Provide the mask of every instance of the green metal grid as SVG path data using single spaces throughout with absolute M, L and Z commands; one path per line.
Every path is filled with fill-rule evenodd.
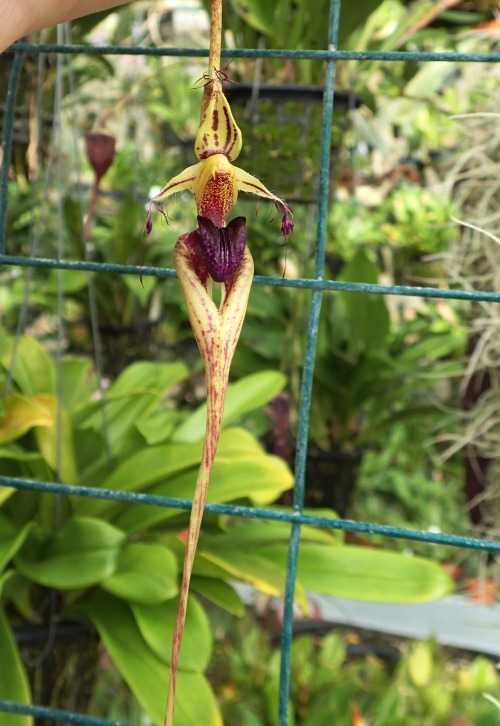
M 400 60 L 491 63 L 500 61 L 500 53 L 364 52 L 340 51 L 336 49 L 341 0 L 331 0 L 329 23 L 328 49 L 322 50 L 287 50 L 243 49 L 223 51 L 223 57 L 244 58 L 310 59 L 327 62 L 323 106 L 315 277 L 310 279 L 289 279 L 261 276 L 254 277 L 255 284 L 313 289 L 304 362 L 295 469 L 295 481 L 293 513 L 285 513 L 257 508 L 207 503 L 206 512 L 286 522 L 292 525 L 288 559 L 283 621 L 279 708 L 279 726 L 288 726 L 287 707 L 289 692 L 294 590 L 300 541 L 301 525 L 306 525 L 472 549 L 500 554 L 500 542 L 469 537 L 432 533 L 348 520 L 306 515 L 303 511 L 309 416 L 319 318 L 323 293 L 337 291 L 480 301 L 500 302 L 500 293 L 446 289 L 339 282 L 323 279 L 324 270 L 330 158 L 330 134 L 334 101 L 336 60 L 384 60 L 392 62 Z M 176 277 L 173 269 L 106 264 L 83 261 L 6 255 L 7 197 L 8 176 L 16 95 L 24 53 L 135 55 L 183 57 L 207 57 L 208 50 L 181 48 L 149 48 L 118 46 L 96 46 L 53 44 L 36 44 L 20 41 L 10 48 L 14 58 L 6 97 L 2 151 L 4 162 L 0 171 L 0 264 L 33 267 L 95 271 L 105 274 L 140 274 L 165 278 Z M 0 476 L 0 486 L 62 494 L 189 510 L 192 501 L 164 497 Z M 0 700 L 0 712 L 24 714 L 85 726 L 128 726 L 118 722 L 36 706 L 27 706 Z

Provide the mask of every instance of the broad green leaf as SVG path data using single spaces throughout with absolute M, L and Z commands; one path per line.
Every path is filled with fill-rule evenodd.
M 154 408 L 165 394 L 171 387 L 185 378 L 188 373 L 187 367 L 180 363 L 165 364 L 144 362 L 139 362 L 131 365 L 119 376 L 106 393 L 106 408 L 110 443 L 112 451 L 116 453 L 120 450 L 120 446 L 125 434 L 136 422 L 143 415 Z M 92 428 L 97 431 L 102 431 L 102 414 L 99 401 L 79 412 L 77 419 L 78 428 Z
M 234 383 L 229 385 L 224 410 L 223 426 L 228 426 L 242 416 L 254 410 L 261 408 L 274 397 L 281 392 L 286 384 L 286 377 L 282 373 L 275 371 L 262 371 L 248 376 Z M 177 429 L 173 437 L 173 441 L 187 441 L 192 442 L 203 439 L 205 433 L 206 419 L 206 403 L 204 403 Z
M 43 538 L 39 529 L 32 529 L 24 545 L 15 557 L 15 564 L 22 574 L 39 584 L 64 590 L 83 588 L 97 584 L 115 572 L 121 548 L 125 539 L 124 533 L 104 521 L 81 517 L 74 517 L 67 522 L 59 532 L 47 538 Z
M 36 434 L 37 442 L 44 459 L 55 473 L 60 465 L 60 474 L 62 482 L 69 484 L 75 484 L 77 480 L 77 470 L 75 458 L 71 424 L 65 409 L 58 410 L 58 400 L 53 396 L 40 394 L 36 399 L 50 414 L 52 423 L 48 426 L 37 427 Z M 61 424 L 60 430 L 58 424 L 59 420 Z M 59 465 L 59 454 L 61 458 Z
M 442 567 L 424 558 L 357 546 L 329 547 L 312 544 L 305 544 L 300 547 L 297 575 L 305 589 L 321 594 L 358 600 L 379 602 L 409 603 L 430 601 L 444 597 L 454 590 L 454 582 Z M 259 555 L 282 567 L 286 566 L 288 550 L 284 545 L 258 549 Z
M 122 550 L 119 556 L 115 574 L 101 582 L 101 587 L 116 596 L 134 603 L 140 603 L 155 605 L 175 596 L 178 592 L 177 573 L 177 561 L 174 555 L 166 548 L 160 544 L 138 542 L 126 545 Z
M 243 498 L 250 498 L 256 505 L 268 504 L 293 485 L 293 477 L 287 465 L 277 457 L 266 455 L 242 457 L 236 460 L 220 460 L 216 458 L 212 473 L 208 496 L 209 501 L 222 503 Z M 135 532 L 145 527 L 155 525 L 176 515 L 178 510 L 137 505 L 133 509 L 129 508 L 116 518 L 116 524 L 127 532 Z M 151 494 L 184 499 L 192 499 L 196 480 L 196 471 L 190 471 L 173 477 L 149 490 Z
M 338 296 L 338 302 L 345 308 L 349 332 L 349 344 L 352 354 L 359 354 L 367 351 L 371 354 L 379 352 L 385 352 L 387 348 L 387 339 L 390 323 L 389 312 L 383 296 L 367 293 L 360 295 L 356 293 L 340 292 Z M 378 272 L 376 267 L 364 250 L 359 249 L 343 270 L 340 280 L 348 282 L 354 281 L 362 283 L 374 284 L 378 282 Z
M 4 444 L 20 438 L 32 428 L 36 426 L 41 427 L 47 427 L 52 425 L 53 421 L 50 411 L 45 404 L 44 400 L 39 400 L 39 396 L 31 399 L 19 394 L 12 394 L 7 396 L 4 402 L 4 415 L 0 421 L 0 443 Z
M 81 609 L 92 621 L 98 630 L 102 640 L 117 668 L 137 698 L 156 726 L 163 726 L 168 685 L 168 665 L 155 655 L 142 636 L 131 609 L 123 602 L 107 596 L 103 596 L 86 603 Z M 192 726 L 197 723 L 206 726 L 222 726 L 222 720 L 214 696 L 206 679 L 200 674 L 179 669 L 177 676 L 176 726 Z M 165 645 L 168 651 L 168 641 Z
M 263 3 L 258 0 L 231 0 L 234 9 L 244 20 L 249 25 L 256 30 L 272 37 L 275 33 L 275 29 L 273 25 L 273 7 L 266 2 Z
M 64 270 L 62 277 L 62 289 L 65 295 L 70 295 L 86 288 L 88 283 L 89 275 L 88 271 L 78 270 Z M 61 278 L 59 274 L 60 270 L 52 269 L 49 273 L 47 281 L 39 286 L 44 292 L 55 295 L 58 291 Z M 81 215 L 78 220 L 73 221 L 81 228 Z M 73 226 L 71 231 L 78 233 Z M 76 213 L 80 215 L 80 209 Z
M 28 621 L 36 619 L 37 615 L 34 610 L 31 600 L 32 588 L 32 582 L 13 569 L 9 569 L 0 576 L 0 598 L 12 603 L 19 614 L 23 616 Z
M 289 544 L 291 524 L 284 522 L 280 522 L 261 520 L 236 520 L 222 533 L 204 535 L 204 543 L 212 543 L 216 546 L 221 543 L 226 547 L 243 549 L 244 551 L 268 544 L 282 543 Z M 308 526 L 302 524 L 301 531 L 302 541 L 332 544 L 337 541 L 337 533 Z M 323 512 L 317 516 L 328 516 L 333 519 L 333 512 L 329 510 L 315 510 Z M 278 509 L 286 511 L 286 508 L 270 507 L 274 512 Z
M 28 534 L 32 527 L 32 523 L 28 524 L 20 530 L 13 524 L 2 514 L 0 514 L 0 572 L 1 572 L 23 544 Z
M 113 472 L 102 481 L 102 488 L 106 488 L 121 491 L 142 491 L 159 481 L 166 479 L 186 469 L 197 466 L 201 460 L 202 446 L 197 444 L 164 444 L 153 447 L 148 447 L 136 453 L 115 468 Z M 79 512 L 89 512 L 93 514 L 116 511 L 122 508 L 122 505 L 106 501 L 92 501 L 83 499 L 74 505 Z
M 177 423 L 178 423 L 180 414 L 176 411 L 160 409 L 154 411 L 148 416 L 144 416 L 136 422 L 136 426 L 139 431 L 149 446 L 153 446 L 164 442 L 170 439 Z
M 23 394 L 30 397 L 40 393 L 54 394 L 56 390 L 55 366 L 45 349 L 35 338 L 24 336 L 18 339 L 15 355 L 15 365 L 13 371 L 13 378 Z M 0 348 L 0 363 L 6 370 L 10 369 L 14 348 L 14 343 L 13 339 L 2 340 Z
M 8 465 L 4 462 L 27 462 L 36 463 L 44 461 L 38 452 L 30 452 L 13 443 L 0 447 L 0 460 L 2 460 L 1 469 L 3 475 L 18 476 L 21 474 L 21 469 L 13 470 L 9 470 Z M 0 485 L 0 505 L 16 492 L 16 488 Z
M 31 703 L 31 696 L 28 681 L 19 652 L 17 648 L 5 614 L 0 607 L 0 649 L 1 653 L 0 664 L 0 700 L 12 701 L 27 705 Z M 32 726 L 33 722 L 31 717 L 24 715 L 1 713 L 0 718 L 2 726 Z
M 181 444 L 166 444 L 142 449 L 128 458 L 100 483 L 101 487 L 122 491 L 145 491 L 150 489 L 152 485 L 164 481 L 186 469 L 194 470 L 188 479 L 194 489 L 196 474 L 194 468 L 198 466 L 201 459 L 202 449 L 202 442 Z M 222 432 L 215 462 L 236 464 L 239 459 L 244 467 L 250 458 L 264 459 L 265 455 L 261 446 L 254 436 L 242 429 L 227 429 Z M 81 499 L 74 502 L 74 509 L 81 513 L 111 517 L 116 513 L 124 509 L 124 505 L 110 501 Z M 186 498 L 192 498 L 192 491 L 189 491 Z M 141 527 L 138 516 L 137 527 Z M 182 496 L 174 493 L 168 496 Z M 271 496 L 270 500 L 276 497 Z
M 63 391 L 62 397 L 65 410 L 71 413 L 76 408 L 82 404 L 82 401 L 88 401 L 96 390 L 96 374 L 90 361 L 84 358 L 68 357 L 63 360 L 63 375 L 62 379 Z
M 232 586 L 221 579 L 197 575 L 192 577 L 190 586 L 192 591 L 198 593 L 208 600 L 232 614 L 240 617 L 244 615 L 245 609 L 243 602 Z
M 179 668 L 188 671 L 202 673 L 209 664 L 212 650 L 212 632 L 209 620 L 204 609 L 193 597 L 189 597 L 186 613 L 186 621 L 179 660 Z M 159 605 L 145 605 L 131 604 L 131 608 L 142 636 L 149 647 L 162 662 L 170 664 L 171 646 L 177 608 L 177 597 Z
M 253 551 L 244 551 L 238 550 L 233 547 L 225 547 L 222 543 L 217 547 L 206 545 L 201 539 L 198 547 L 200 559 L 204 558 L 227 571 L 229 577 L 251 584 L 264 593 L 271 595 L 283 595 L 285 586 L 286 572 L 286 559 L 280 562 L 278 557 L 274 562 L 267 554 L 261 555 L 262 550 L 258 548 Z M 302 583 L 297 579 L 296 583 L 295 594 L 297 601 L 304 611 L 308 610 L 307 601 Z M 193 572 L 197 574 L 196 559 Z
M 11 444 L 4 446 L 0 446 L 0 459 L 7 459 L 24 462 L 31 461 L 40 461 L 42 458 L 38 452 L 28 451 L 15 444 Z

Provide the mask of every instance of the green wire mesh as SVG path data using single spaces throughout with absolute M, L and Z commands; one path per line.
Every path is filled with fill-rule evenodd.
M 294 505 L 292 514 L 267 509 L 207 503 L 205 511 L 235 516 L 286 522 L 292 525 L 290 538 L 284 606 L 279 704 L 279 725 L 288 726 L 287 706 L 289 697 L 294 590 L 300 541 L 301 525 L 392 537 L 408 540 L 500 553 L 500 543 L 484 539 L 419 531 L 348 520 L 306 515 L 303 511 L 309 417 L 319 319 L 323 293 L 337 291 L 495 302 L 500 302 L 500 293 L 419 287 L 339 282 L 323 279 L 324 268 L 330 161 L 330 134 L 334 102 L 336 60 L 430 61 L 491 63 L 500 61 L 500 54 L 433 52 L 357 52 L 336 50 L 340 11 L 340 0 L 332 0 L 330 10 L 328 48 L 324 50 L 290 50 L 242 49 L 223 51 L 223 55 L 239 58 L 310 59 L 327 62 L 323 104 L 315 277 L 310 279 L 286 279 L 263 276 L 255 276 L 255 284 L 309 289 L 313 290 L 303 371 L 295 469 Z M 0 174 L 0 264 L 33 267 L 94 271 L 103 274 L 139 274 L 164 278 L 176 277 L 173 269 L 97 263 L 89 261 L 46 259 L 35 257 L 22 257 L 6 254 L 7 189 L 16 93 L 25 52 L 34 53 L 167 56 L 176 57 L 206 57 L 209 51 L 189 48 L 154 48 L 49 44 L 34 44 L 20 41 L 10 49 L 14 56 L 6 97 L 2 146 L 3 165 Z M 187 510 L 191 508 L 191 501 L 172 498 L 0 476 L 0 486 L 72 496 L 95 498 Z M 85 726 L 127 726 L 118 722 L 47 708 L 0 701 L 0 712 L 26 715 Z

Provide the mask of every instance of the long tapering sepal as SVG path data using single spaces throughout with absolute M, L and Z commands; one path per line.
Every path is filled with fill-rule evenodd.
M 203 453 L 195 489 L 189 525 L 179 601 L 173 636 L 165 726 L 173 726 L 174 718 L 176 675 L 185 619 L 189 587 L 210 477 L 220 435 L 230 366 L 237 344 L 247 307 L 254 269 L 252 256 L 246 247 L 242 262 L 236 273 L 223 283 L 222 299 L 219 309 L 214 303 L 210 294 L 211 279 L 206 271 L 191 233 L 180 237 L 174 249 L 174 263 L 187 307 L 190 321 L 205 367 L 207 390 L 207 419 Z

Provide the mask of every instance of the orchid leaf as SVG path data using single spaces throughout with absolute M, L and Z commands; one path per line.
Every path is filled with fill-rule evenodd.
M 188 372 L 187 367 L 182 364 L 163 364 L 140 362 L 131 365 L 119 376 L 106 393 L 106 405 L 108 424 L 108 433 L 112 452 L 116 454 L 120 451 L 126 432 L 135 425 L 136 421 L 147 412 L 152 410 L 171 387 L 186 378 Z M 75 421 L 78 428 L 91 428 L 97 431 L 102 430 L 102 412 L 98 401 L 79 411 Z
M 15 444 L 12 443 L 5 446 L 0 446 L 0 459 L 6 459 L 21 462 L 37 462 L 42 461 L 41 455 L 35 451 L 28 451 Z
M 274 397 L 283 390 L 286 384 L 286 377 L 278 371 L 263 371 L 248 376 L 232 384 L 228 388 L 224 411 L 223 426 L 228 426 L 244 415 L 256 409 L 260 409 Z M 205 402 L 177 429 L 173 437 L 173 441 L 188 441 L 193 442 L 202 439 L 205 433 L 206 415 L 207 406 Z
M 200 461 L 202 448 L 201 444 L 165 444 L 147 447 L 137 452 L 116 467 L 112 473 L 101 482 L 102 488 L 124 491 L 144 491 L 159 481 L 167 480 L 180 472 L 198 465 Z M 83 499 L 75 503 L 75 508 L 78 512 L 101 515 L 121 510 L 124 506 L 115 502 Z
M 197 575 L 193 577 L 191 583 L 191 589 L 219 607 L 234 615 L 240 617 L 244 615 L 245 609 L 244 605 L 238 594 L 230 584 L 221 579 Z
M 39 584 L 64 590 L 68 590 L 89 587 L 98 583 L 115 573 L 121 549 L 125 539 L 124 533 L 104 521 L 81 517 L 73 517 L 57 533 L 46 538 L 42 534 L 39 527 L 32 528 L 23 546 L 18 552 L 14 560 L 19 572 Z
M 204 541 L 200 544 L 199 557 L 214 563 L 227 571 L 228 576 L 250 584 L 262 592 L 271 595 L 279 596 L 284 594 L 287 567 L 286 560 L 282 563 L 277 557 L 275 561 L 266 555 L 266 550 L 244 551 L 223 546 L 216 547 L 211 543 L 206 545 Z M 299 604 L 306 613 L 308 606 L 304 588 L 301 581 L 297 579 L 295 585 L 295 596 Z M 193 571 L 196 573 L 196 563 Z
M 209 664 L 212 650 L 212 633 L 210 623 L 205 611 L 195 598 L 189 596 L 188 601 L 182 651 L 179 660 L 179 669 L 198 673 L 202 673 Z M 156 656 L 164 663 L 170 664 L 170 648 L 177 607 L 177 602 L 173 599 L 159 605 L 147 605 L 131 604 L 131 608 L 140 631 L 146 643 Z
M 4 569 L 11 559 L 13 558 L 24 542 L 33 525 L 32 522 L 20 529 L 7 519 L 6 515 L 0 514 L 0 572 Z
M 164 721 L 165 688 L 168 683 L 168 665 L 156 655 L 147 644 L 137 624 L 132 611 L 124 602 L 102 593 L 78 608 L 94 623 L 109 654 L 139 702 L 152 720 L 155 726 L 162 726 Z M 204 676 L 199 673 L 180 669 L 178 673 L 177 691 L 178 699 L 175 726 L 192 726 L 197 723 L 206 726 L 222 726 L 222 720 L 213 694 Z
M 57 472 L 64 483 L 75 484 L 77 479 L 77 470 L 75 458 L 71 423 L 65 409 L 59 408 L 58 401 L 54 396 L 39 394 L 36 401 L 50 414 L 51 422 L 48 426 L 37 427 L 36 432 L 37 443 L 44 459 L 54 472 Z
M 34 337 L 23 336 L 18 339 L 15 354 L 15 364 L 13 368 L 13 378 L 22 393 L 29 397 L 42 393 L 49 394 L 54 394 L 56 390 L 55 365 L 45 349 Z M 8 338 L 2 341 L 2 350 L 0 354 L 0 365 L 9 370 L 14 352 L 14 339 Z
M 287 465 L 280 458 L 267 455 L 253 456 L 216 461 L 212 470 L 209 500 L 222 503 L 241 498 L 250 498 L 255 504 L 266 504 L 274 500 L 293 485 L 293 477 Z M 136 532 L 146 527 L 156 525 L 178 515 L 178 511 L 167 508 L 160 508 L 136 505 L 133 510 L 127 509 L 115 519 L 117 526 L 130 533 Z M 192 499 L 195 476 L 193 472 L 188 471 L 151 488 L 149 494 L 186 499 Z
M 5 444 L 20 438 L 32 428 L 38 426 L 43 426 L 47 427 L 53 425 L 53 419 L 50 412 L 44 404 L 36 398 L 28 398 L 19 394 L 12 394 L 7 396 L 4 402 L 4 414 L 0 421 L 0 443 Z
M 0 597 L 7 602 L 12 603 L 19 614 L 29 621 L 35 620 L 37 616 L 31 601 L 32 587 L 32 582 L 14 569 L 8 569 L 0 577 Z
M 2 657 L 0 659 L 0 699 L 27 705 L 31 704 L 31 698 L 29 685 L 22 661 L 6 616 L 2 608 L 0 606 L 0 640 Z M 32 726 L 33 720 L 30 716 L 18 714 L 2 713 L 1 718 L 2 726 Z
M 64 403 L 64 408 L 69 414 L 80 405 L 83 400 L 89 400 L 96 390 L 96 376 L 91 361 L 83 358 L 72 357 L 63 359 L 63 373 L 62 380 L 63 388 L 62 399 Z
M 101 587 L 110 593 L 115 595 L 132 603 L 141 603 L 151 605 L 155 605 L 175 596 L 178 592 L 177 577 L 177 562 L 175 556 L 166 548 L 158 544 L 137 542 L 126 545 L 121 551 L 117 563 L 115 574 L 101 582 Z
M 423 558 L 369 548 L 348 545 L 341 547 L 329 547 L 313 544 L 304 544 L 300 547 L 297 575 L 305 589 L 321 594 L 358 600 L 378 602 L 406 603 L 424 602 L 439 599 L 451 593 L 454 588 L 453 581 L 443 568 L 437 564 Z M 258 554 L 279 566 L 286 567 L 288 548 L 284 546 L 258 548 Z

